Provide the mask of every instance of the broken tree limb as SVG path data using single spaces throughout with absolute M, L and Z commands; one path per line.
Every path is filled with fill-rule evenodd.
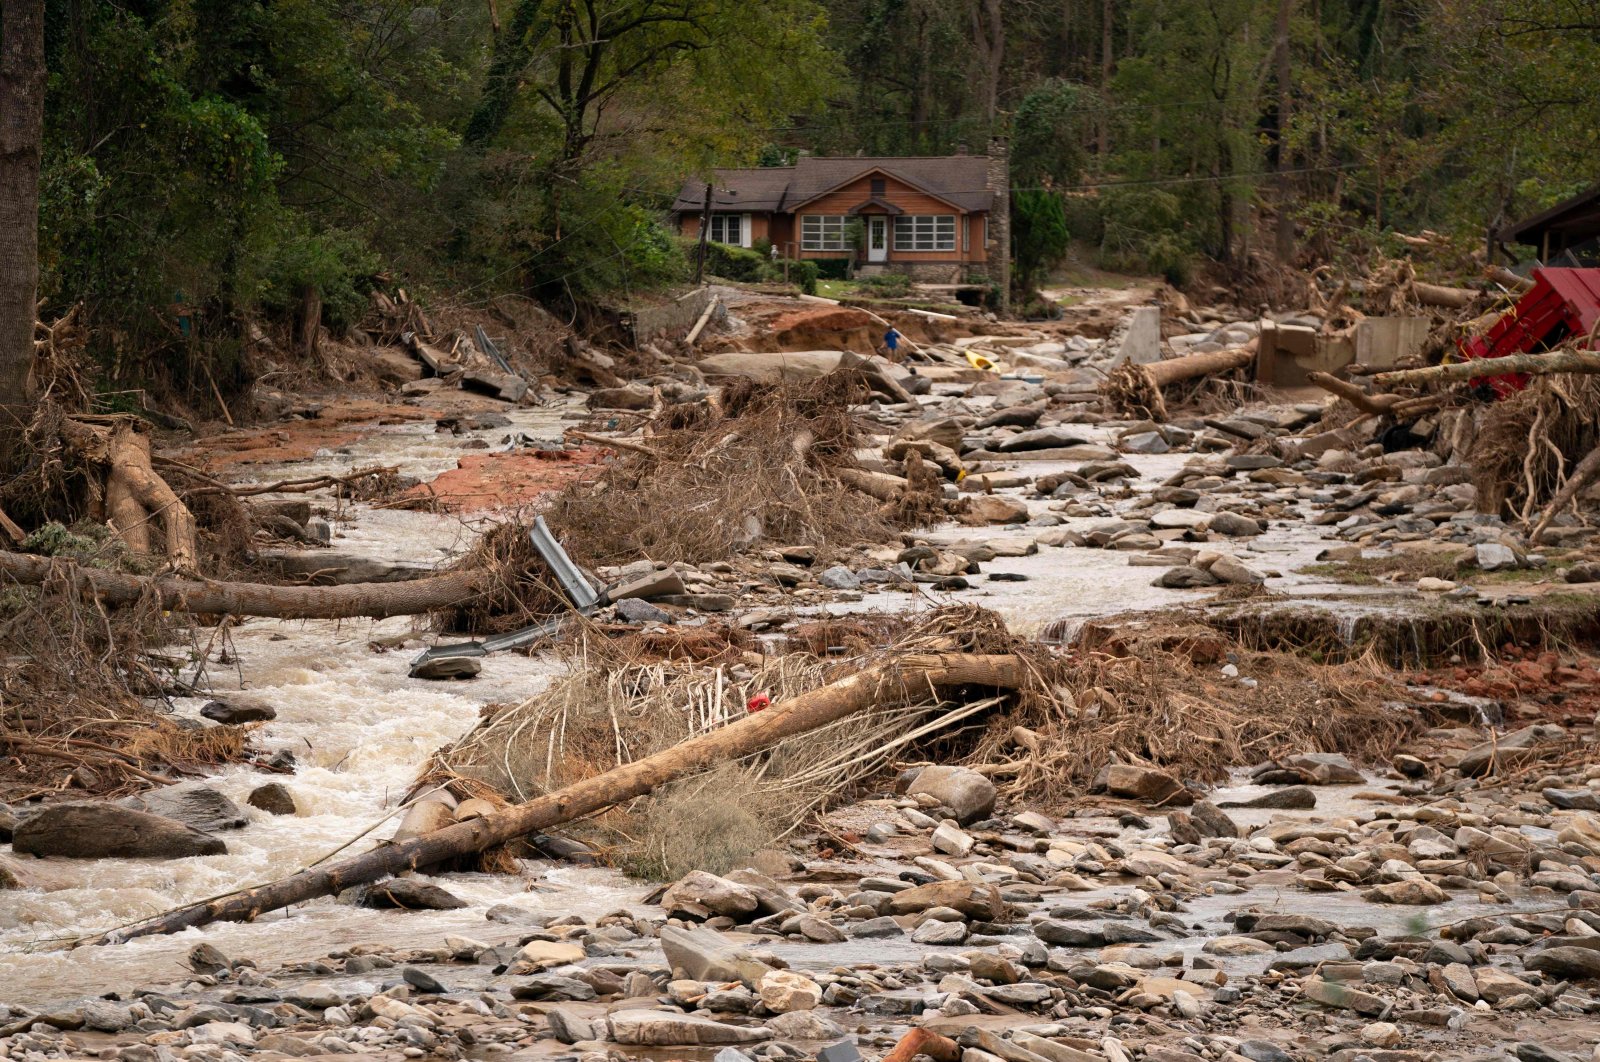
M 608 447 L 635 452 L 657 458 L 661 456 L 659 451 L 643 444 L 620 438 L 595 434 L 568 428 L 565 433 L 568 437 Z
M 217 615 L 227 614 L 299 619 L 363 617 L 377 618 L 420 614 L 469 601 L 486 590 L 493 577 L 481 570 L 462 570 L 413 580 L 380 584 L 366 583 L 331 586 L 287 586 L 194 579 L 168 575 L 146 577 L 88 568 L 57 558 L 0 551 L 0 579 L 30 585 L 41 585 L 61 580 L 109 605 L 133 604 L 148 594 L 154 594 L 164 610 Z
M 714 295 L 708 302 L 706 307 L 685 338 L 685 345 L 691 348 L 712 316 L 720 302 L 720 295 Z
M 844 484 L 882 501 L 893 502 L 900 500 L 910 488 L 909 480 L 891 474 L 853 468 L 840 468 L 834 472 Z
M 302 871 L 277 881 L 174 911 L 103 936 L 96 943 L 113 943 L 153 934 L 174 932 L 215 922 L 251 920 L 264 913 L 487 849 L 536 831 L 578 819 L 648 793 L 665 784 L 718 763 L 733 761 L 767 749 L 783 739 L 807 732 L 895 698 L 923 704 L 938 698 L 937 690 L 965 685 L 1017 690 L 1030 679 L 1030 668 L 1022 658 L 1014 655 L 932 654 L 908 656 L 862 671 L 666 749 L 534 799 L 356 856 Z
M 1438 307 L 1461 309 L 1470 306 L 1477 298 L 1479 293 L 1471 289 L 1449 287 L 1413 281 L 1410 288 L 1420 304 Z
M 1380 416 L 1390 414 L 1397 405 L 1406 400 L 1406 396 L 1391 394 L 1371 394 L 1352 382 L 1344 380 L 1327 373 L 1314 371 L 1307 373 L 1308 381 L 1342 399 L 1362 412 Z
M 1570 476 L 1546 508 L 1530 536 L 1531 543 L 1538 543 L 1551 522 L 1580 492 L 1600 477 L 1600 446 L 1589 452 L 1577 465 Z
M 1591 351 L 1565 349 L 1539 354 L 1514 354 L 1501 357 L 1473 359 L 1416 369 L 1401 370 L 1377 374 L 1374 378 L 1378 383 L 1390 386 L 1426 383 L 1459 383 L 1511 374 L 1538 375 L 1556 373 L 1600 373 L 1600 351 Z

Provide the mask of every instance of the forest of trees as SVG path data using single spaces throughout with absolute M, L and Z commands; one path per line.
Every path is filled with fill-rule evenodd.
M 238 353 L 246 321 L 316 313 L 335 330 L 356 319 L 377 277 L 470 303 L 508 290 L 568 302 L 682 279 L 685 259 L 662 214 L 685 175 L 714 165 L 779 160 L 795 151 L 939 154 L 1009 138 L 1025 283 L 1037 279 L 1068 235 L 1106 268 L 1159 272 L 1183 282 L 1201 262 L 1241 271 L 1257 256 L 1308 263 L 1369 248 L 1384 230 L 1429 227 L 1480 238 L 1494 225 L 1594 184 L 1600 121 L 1600 0 L 629 0 L 0 0 L 0 197 L 6 198 L 0 264 L 28 249 L 11 219 L 27 169 L 31 38 L 42 24 L 44 104 L 38 206 L 38 290 L 46 319 L 81 302 L 101 363 L 188 386 L 198 350 L 224 387 L 244 384 Z M 10 269 L 0 299 L 14 303 L 28 278 Z M 0 325 L 0 356 L 15 353 L 18 329 Z

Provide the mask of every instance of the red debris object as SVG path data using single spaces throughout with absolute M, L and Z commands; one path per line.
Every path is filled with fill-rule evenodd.
M 764 694 L 757 694 L 749 699 L 746 706 L 748 714 L 758 712 L 770 706 L 771 701 L 768 695 Z
M 1483 335 L 1462 340 L 1458 345 L 1461 355 L 1468 359 L 1500 357 L 1520 353 L 1536 353 L 1551 349 L 1570 336 L 1590 337 L 1600 319 L 1600 268 L 1539 268 L 1532 271 L 1533 287 Z M 1499 398 L 1523 390 L 1529 380 L 1525 374 L 1508 374 L 1486 379 Z

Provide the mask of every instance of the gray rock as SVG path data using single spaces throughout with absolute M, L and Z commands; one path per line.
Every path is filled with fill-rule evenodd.
M 1228 511 L 1221 511 L 1211 515 L 1209 530 L 1230 537 L 1247 537 L 1259 535 L 1263 532 L 1262 524 L 1251 518 Z
M 704 928 L 684 929 L 669 925 L 660 930 L 660 944 L 669 966 L 674 970 L 681 970 L 689 979 L 704 981 L 740 981 L 750 988 L 755 988 L 771 967 L 750 956 L 735 944 L 713 930 Z
M 1547 788 L 1542 791 L 1543 798 L 1557 808 L 1571 810 L 1600 811 L 1600 793 L 1587 789 L 1574 789 L 1566 790 L 1554 788 Z
M 1152 585 L 1160 588 L 1185 589 L 1199 588 L 1219 585 L 1220 579 L 1203 569 L 1185 565 L 1169 569 L 1153 581 Z
M 1576 946 L 1558 946 L 1540 951 L 1524 959 L 1525 968 L 1547 974 L 1560 979 L 1573 980 L 1587 980 L 1600 979 L 1600 950 Z
M 132 1026 L 137 1020 L 131 1007 L 127 1005 L 104 1000 L 89 1000 L 83 1006 L 83 1023 L 86 1028 L 103 1032 L 119 1032 Z
M 766 1023 L 767 1028 L 776 1036 L 786 1040 L 815 1041 L 836 1039 L 845 1035 L 844 1028 L 812 1010 L 796 1010 L 774 1017 Z
M 558 974 L 538 974 L 511 988 L 512 997 L 519 1000 L 540 1001 L 590 1001 L 597 998 L 597 993 L 593 986 L 582 980 Z
M 52 805 L 19 821 L 14 829 L 13 850 L 39 856 L 59 856 L 69 858 L 180 858 L 227 853 L 224 841 L 175 820 L 114 804 L 78 802 Z
M 596 1036 L 594 1027 L 590 1022 L 574 1012 L 558 1007 L 548 1009 L 545 1015 L 549 1029 L 558 1042 L 569 1045 L 580 1042 L 594 1040 Z
M 242 808 L 214 788 L 198 783 L 183 783 L 147 792 L 120 802 L 124 806 L 177 821 L 207 833 L 243 827 L 249 819 Z
M 410 677 L 431 680 L 447 680 L 468 679 L 476 677 L 482 670 L 481 658 L 465 656 L 443 656 L 428 659 L 410 669 Z
M 1079 446 L 1089 442 L 1080 432 L 1068 426 L 1058 425 L 1024 431 L 1012 436 L 999 443 L 995 448 L 999 452 L 1010 453 L 1066 447 Z
M 1252 1062 L 1294 1062 L 1294 1058 L 1286 1051 L 1276 1045 L 1266 1041 L 1256 1040 L 1249 1040 L 1240 1044 L 1237 1052 Z
M 292 815 L 297 813 L 297 807 L 292 794 L 282 783 L 273 782 L 257 787 L 248 796 L 247 803 L 251 806 L 275 815 Z
M 930 919 L 922 923 L 912 934 L 911 938 L 914 943 L 942 946 L 960 945 L 967 940 L 968 930 L 965 922 L 953 921 L 946 922 Z
M 843 590 L 852 590 L 859 589 L 862 584 L 860 579 L 846 567 L 840 565 L 826 569 L 817 575 L 816 580 L 819 584 L 830 589 Z
M 615 602 L 614 608 L 617 616 L 622 622 L 639 624 L 650 623 L 672 624 L 673 620 L 671 614 L 656 606 L 634 597 Z
M 859 922 L 849 927 L 848 932 L 852 938 L 861 939 L 883 938 L 904 935 L 904 930 L 893 917 L 881 916 Z
M 1164 454 L 1170 452 L 1171 446 L 1160 432 L 1150 431 L 1130 434 L 1122 437 L 1119 441 L 1119 447 L 1126 452 L 1141 454 Z
M 967 825 L 992 814 L 997 796 L 997 790 L 993 783 L 983 775 L 964 767 L 933 765 L 920 770 L 907 788 L 908 795 L 927 794 L 951 811 L 958 822 Z
M 354 890 L 353 899 L 357 906 L 385 909 L 414 910 L 452 910 L 468 907 L 466 903 L 441 887 L 410 878 L 393 878 Z
M 623 1010 L 612 1013 L 607 1019 L 612 1040 L 619 1044 L 637 1046 L 692 1046 L 755 1043 L 771 1039 L 773 1034 L 765 1028 L 729 1025 L 699 1016 L 652 1010 Z
M 1477 544 L 1475 548 L 1475 565 L 1484 571 L 1493 571 L 1518 568 L 1521 562 L 1515 550 L 1500 543 L 1487 542 Z
M 208 702 L 200 710 L 201 716 L 223 725 L 238 725 L 275 719 L 277 715 L 275 707 L 270 704 L 246 694 L 236 694 Z

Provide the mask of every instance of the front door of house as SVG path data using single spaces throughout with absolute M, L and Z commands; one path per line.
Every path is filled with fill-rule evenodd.
M 867 220 L 868 231 L 867 236 L 868 261 L 875 263 L 887 262 L 888 250 L 888 218 L 879 216 L 869 216 Z

